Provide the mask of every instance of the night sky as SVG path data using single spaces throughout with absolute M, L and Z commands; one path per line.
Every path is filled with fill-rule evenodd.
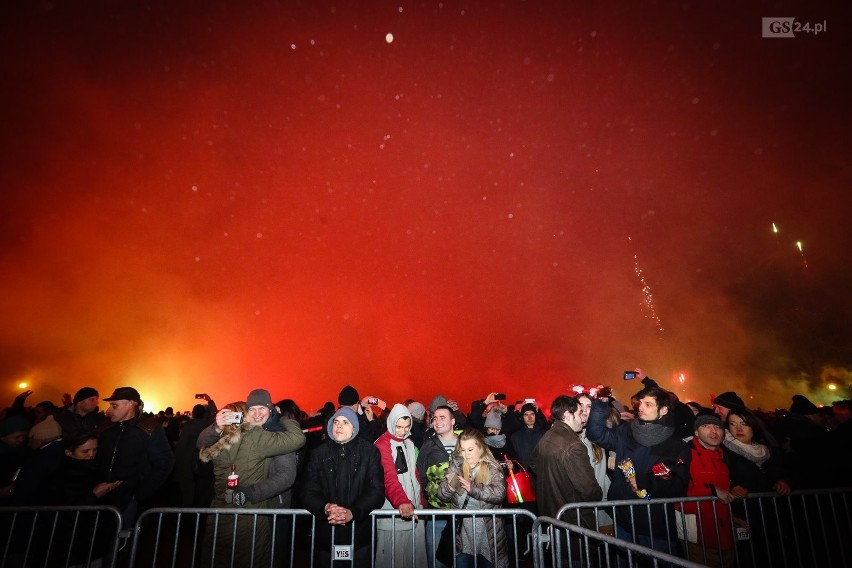
M 0 405 L 8 405 L 26 380 L 33 404 L 91 384 L 107 396 L 115 386 L 136 385 L 149 410 L 190 408 L 197 392 L 208 392 L 221 406 L 258 386 L 315 410 L 347 384 L 391 402 L 411 397 L 427 403 L 438 392 L 463 404 L 494 391 L 548 402 L 574 384 L 610 384 L 624 401 L 642 385 L 622 381 L 623 371 L 639 366 L 683 398 L 709 404 L 710 394 L 735 389 L 752 407 L 787 407 L 797 391 L 822 404 L 849 397 L 852 379 L 852 230 L 849 3 L 746 4 L 721 2 L 651 3 L 510 2 L 60 1 L 9 0 L 0 9 L 2 159 L 0 225 Z M 826 32 L 780 39 L 760 37 L 764 15 L 826 25 Z

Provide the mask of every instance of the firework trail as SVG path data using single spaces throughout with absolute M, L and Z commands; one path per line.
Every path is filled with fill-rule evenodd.
M 808 268 L 807 260 L 803 251 L 803 245 L 801 241 L 797 241 L 796 244 L 801 256 L 803 264 L 803 268 L 806 269 Z
M 660 333 L 664 332 L 664 328 L 657 310 L 651 287 L 648 283 L 639 262 L 638 254 L 634 254 L 634 271 L 642 286 L 643 299 L 642 303 L 645 316 L 652 320 Z M 629 236 L 628 240 L 633 241 Z

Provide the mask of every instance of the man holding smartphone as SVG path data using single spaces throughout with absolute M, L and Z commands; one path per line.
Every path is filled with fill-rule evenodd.
M 645 387 L 635 395 L 639 402 L 637 419 L 611 428 L 606 425 L 610 407 L 609 397 L 600 396 L 593 401 L 586 427 L 586 433 L 589 440 L 610 451 L 614 450 L 617 468 L 608 492 L 608 500 L 652 499 L 686 496 L 690 477 L 691 452 L 689 446 L 676 435 L 676 425 L 671 412 L 674 402 L 668 392 L 656 386 Z M 631 508 L 623 507 L 616 510 L 616 537 L 677 556 L 679 547 L 674 529 L 674 507 L 670 504 L 653 506 L 649 504 L 647 513 L 633 515 Z
M 190 420 L 184 423 L 181 427 L 175 453 L 176 460 L 175 469 L 175 477 L 178 483 L 180 504 L 183 507 L 206 507 L 212 502 L 214 478 L 212 464 L 202 462 L 198 459 L 197 440 L 201 432 L 213 422 L 218 411 L 214 401 L 205 393 L 195 395 L 196 399 L 206 401 L 206 404 L 197 404 L 193 407 Z

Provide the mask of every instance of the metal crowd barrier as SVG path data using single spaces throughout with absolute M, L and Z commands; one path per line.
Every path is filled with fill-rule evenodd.
M 733 548 L 725 556 L 705 545 L 700 506 L 696 523 L 698 552 L 689 553 L 678 536 L 678 517 L 683 528 L 685 516 L 674 508 L 692 502 L 716 501 L 710 497 L 577 503 L 561 508 L 556 519 L 535 517 L 526 509 L 464 510 L 415 510 L 415 514 L 424 531 L 399 530 L 392 524 L 390 534 L 392 554 L 377 561 L 375 545 L 369 560 L 357 561 L 351 545 L 357 524 L 332 528 L 332 550 L 317 550 L 317 533 L 327 526 L 304 509 L 162 508 L 143 511 L 132 530 L 122 532 L 120 512 L 111 507 L 0 507 L 0 567 L 100 565 L 104 568 L 227 566 L 266 566 L 313 567 L 317 558 L 325 565 L 337 560 L 356 568 L 369 565 L 382 568 L 410 563 L 423 548 L 434 566 L 434 544 L 440 540 L 439 524 L 446 521 L 453 530 L 467 519 L 503 520 L 507 546 L 507 564 L 512 568 L 533 566 L 537 568 L 652 565 L 659 566 L 691 566 L 714 563 L 728 568 L 817 566 L 825 568 L 852 566 L 852 488 L 821 491 L 799 491 L 787 496 L 755 494 L 726 506 L 732 515 L 744 521 L 732 528 Z M 659 518 L 665 534 L 651 535 L 622 532 L 619 539 L 605 533 L 600 513 L 633 520 Z M 396 510 L 373 510 L 368 540 L 376 544 L 388 521 L 400 518 Z M 645 546 L 645 536 L 653 536 L 672 548 L 655 551 Z M 496 556 L 496 544 L 490 543 L 492 557 Z
M 328 554 L 327 564 L 361 567 L 352 544 L 358 522 L 343 527 L 331 527 L 330 550 L 319 550 L 316 538 L 318 523 L 307 510 L 209 508 L 189 509 L 158 508 L 145 511 L 139 518 L 134 529 L 129 567 L 164 567 L 227 566 L 238 568 L 248 566 L 303 567 L 312 566 L 319 555 Z M 434 551 L 426 549 L 426 525 L 431 529 L 434 542 L 438 542 L 440 535 L 435 533 L 433 521 L 436 517 L 449 522 L 453 531 L 466 519 L 503 520 L 510 566 L 522 566 L 524 556 L 532 566 L 532 551 L 526 540 L 535 518 L 529 511 L 521 509 L 472 510 L 467 509 L 415 510 L 416 523 L 424 523 L 424 530 L 391 531 L 392 547 L 395 552 L 406 544 L 412 559 L 419 550 L 431 557 L 434 566 Z M 397 510 L 376 510 L 371 513 L 371 541 L 377 543 L 380 520 L 401 520 Z M 376 563 L 376 546 L 371 549 L 370 565 L 379 568 L 393 568 L 407 563 L 395 553 L 383 564 Z M 482 563 L 474 559 L 477 566 Z
M 633 543 L 646 544 L 646 537 L 667 542 L 669 553 L 701 563 L 716 564 L 726 568 L 747 568 L 817 566 L 826 568 L 851 566 L 852 558 L 848 543 L 852 542 L 852 489 L 796 491 L 786 496 L 770 493 L 753 494 L 725 506 L 734 522 L 730 528 L 732 547 L 726 550 L 704 544 L 708 536 L 712 542 L 720 542 L 718 517 L 716 507 L 706 509 L 699 506 L 692 520 L 682 512 L 683 504 L 719 501 L 713 497 L 692 497 L 646 500 L 610 501 L 570 504 L 562 507 L 556 515 L 559 519 L 579 526 L 583 517 L 594 518 L 596 531 L 602 529 L 602 518 L 615 519 L 619 514 L 632 522 L 656 519 L 658 526 L 665 526 L 663 534 L 640 535 L 633 531 L 628 533 Z M 702 514 L 712 514 L 715 535 L 704 535 Z
M 506 538 L 506 554 L 510 568 L 532 564 L 531 536 L 530 531 L 536 518 L 530 511 L 523 509 L 495 509 L 483 510 L 462 509 L 414 510 L 416 523 L 425 523 L 423 533 L 427 533 L 433 543 L 439 542 L 441 535 L 436 529 L 435 520 L 446 521 L 454 535 L 466 519 L 487 519 L 494 526 L 499 518 L 503 523 L 503 528 Z M 371 565 L 375 568 L 396 568 L 397 564 L 404 566 L 416 566 L 418 547 L 424 547 L 429 567 L 436 563 L 434 545 L 431 550 L 426 545 L 426 534 L 420 535 L 414 530 L 393 530 L 390 536 L 393 553 L 381 563 L 377 563 L 376 549 L 373 553 Z M 415 521 L 403 521 L 396 510 L 382 510 L 372 511 L 372 541 L 377 542 L 380 521 L 385 520 L 406 523 Z M 496 539 L 490 542 L 491 558 L 498 558 L 497 544 Z M 484 565 L 477 556 L 473 558 L 474 566 Z M 477 534 L 474 530 L 472 545 L 477 548 Z M 456 565 L 454 558 L 450 568 Z
M 201 508 L 152 508 L 141 514 L 133 530 L 133 541 L 129 563 L 130 567 L 172 567 L 189 568 L 199 566 L 229 566 L 233 568 L 243 568 L 248 566 L 303 567 L 312 566 L 316 520 L 311 513 L 303 509 Z
M 119 511 L 112 507 L 96 506 L 78 507 L 0 507 L 0 536 L 2 543 L 0 550 L 0 567 L 48 566 L 95 565 L 111 568 L 115 565 L 120 540 L 119 535 L 121 520 Z
M 597 567 L 602 566 L 624 568 L 641 566 L 695 568 L 701 568 L 705 565 L 610 536 L 597 531 L 548 517 L 538 517 L 534 523 L 532 532 L 535 568 L 554 567 Z

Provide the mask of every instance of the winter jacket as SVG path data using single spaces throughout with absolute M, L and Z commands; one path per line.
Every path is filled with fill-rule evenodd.
M 257 501 L 266 500 L 268 508 L 290 508 L 292 504 L 292 491 L 296 478 L 298 470 L 301 448 L 298 450 L 274 456 L 268 459 L 266 463 L 266 476 L 264 480 L 252 485 L 245 485 L 242 489 L 248 501 Z M 263 426 L 264 430 L 271 431 L 289 431 L 295 434 L 301 434 L 303 440 L 305 439 L 298 422 L 291 420 L 284 421 L 276 411 L 272 411 L 268 420 Z
M 615 451 L 617 464 L 628 458 L 633 462 L 638 489 L 645 489 L 650 499 L 686 496 L 689 481 L 690 447 L 674 433 L 664 440 L 650 447 L 642 446 L 633 435 L 630 422 L 625 422 L 615 428 L 607 428 L 606 421 L 609 415 L 608 402 L 594 399 L 586 428 L 587 438 L 607 450 Z M 632 515 L 629 507 L 616 508 L 616 523 L 625 530 L 659 539 L 668 539 L 675 535 L 674 510 L 671 505 L 649 505 L 651 522 L 646 513 Z M 622 471 L 616 468 L 608 494 L 608 500 L 634 500 L 639 498 L 631 487 Z
M 416 449 L 410 438 L 410 434 L 403 438 L 397 438 L 393 433 L 395 423 L 402 417 L 408 416 L 410 420 L 410 414 L 403 405 L 395 405 L 388 416 L 387 425 L 387 430 L 374 444 L 380 452 L 385 494 L 386 498 L 382 509 L 398 509 L 402 504 L 411 503 L 416 510 L 422 508 L 422 493 L 416 469 Z M 397 457 L 401 451 L 404 458 L 407 471 L 399 473 L 397 469 Z M 412 524 L 408 522 L 404 526 Z
M 431 436 L 427 437 L 422 446 L 417 461 L 417 471 L 420 479 L 420 483 L 424 491 L 429 508 L 443 509 L 452 507 L 446 502 L 441 500 L 437 494 L 438 486 L 444 478 L 447 469 L 450 463 L 450 456 L 438 436 L 433 432 Z M 456 437 L 460 435 L 461 431 L 455 430 Z
M 423 509 L 423 495 L 416 470 L 417 450 L 410 437 L 410 431 L 402 438 L 395 436 L 395 426 L 402 417 L 412 420 L 410 412 L 407 407 L 401 404 L 395 404 L 388 413 L 387 422 L 387 431 L 374 443 L 380 454 L 384 477 L 384 486 L 386 498 L 382 508 L 388 510 L 398 510 L 401 505 L 410 504 L 416 509 Z M 425 568 L 427 564 L 426 552 L 424 546 L 418 546 L 418 539 L 426 539 L 423 524 L 411 519 L 380 517 L 376 520 L 377 532 L 375 561 L 377 566 L 395 565 L 399 568 Z M 410 531 L 419 531 L 412 535 Z
M 97 412 L 92 412 L 85 415 L 81 415 L 75 412 L 74 405 L 70 406 L 54 415 L 56 421 L 60 424 L 63 434 L 76 430 L 87 430 L 96 431 L 103 428 L 109 424 L 109 420 L 101 413 Z
M 36 522 L 34 534 L 23 537 L 22 542 L 30 547 L 29 566 L 55 567 L 73 565 L 85 565 L 90 556 L 92 560 L 105 557 L 114 539 L 117 521 L 113 515 L 95 511 L 77 511 L 74 515 L 63 514 L 56 517 L 49 515 Z M 93 460 L 80 460 L 63 456 L 57 469 L 46 481 L 41 492 L 39 504 L 45 506 L 89 506 L 104 505 L 103 500 L 96 497 L 93 490 L 100 480 Z M 26 522 L 22 528 L 29 530 Z
M 691 442 L 692 459 L 690 465 L 690 478 L 687 496 L 693 497 L 716 496 L 715 487 L 727 490 L 732 488 L 729 467 L 725 460 L 725 454 L 722 448 L 706 449 L 695 436 Z M 717 499 L 712 501 L 690 502 L 675 505 L 676 510 L 682 509 L 687 514 L 696 514 L 700 508 L 700 522 L 698 544 L 704 543 L 705 547 L 729 550 L 733 547 L 733 532 L 730 508 Z
M 162 427 L 157 422 L 155 417 L 138 414 L 133 418 L 113 424 L 101 432 L 98 438 L 98 451 L 95 459 L 100 475 L 107 481 L 123 480 L 121 484 L 107 494 L 104 499 L 105 504 L 112 505 L 122 509 L 135 497 L 137 501 L 144 502 L 151 499 L 168 478 L 173 468 L 175 457 Z
M 494 564 L 498 568 L 508 568 L 507 543 L 502 518 L 477 517 L 479 518 L 464 518 L 455 522 L 461 522 L 461 530 L 456 537 L 456 552 L 474 555 L 481 555 Z M 449 503 L 453 509 L 489 510 L 500 509 L 505 498 L 506 484 L 502 468 L 496 461 L 483 459 L 480 464 L 471 470 L 471 479 L 475 478 L 478 467 L 488 467 L 490 474 L 490 481 L 487 485 L 472 481 L 469 493 L 461 489 L 457 492 L 450 486 L 446 476 L 438 486 L 437 494 L 440 499 Z M 447 475 L 455 474 L 462 478 L 464 458 L 460 456 L 454 456 L 447 470 Z M 495 539 L 497 557 L 494 559 Z
M 85 460 L 75 459 L 64 455 L 58 469 L 49 477 L 42 504 L 60 506 L 81 505 L 85 506 L 98 505 L 102 504 L 92 491 L 101 480 L 93 460 Z
M 330 550 L 332 527 L 326 522 L 325 505 L 333 503 L 351 510 L 355 524 L 355 538 L 354 549 L 358 549 L 369 545 L 371 534 L 370 512 L 383 506 L 385 497 L 383 480 L 384 476 L 379 451 L 370 443 L 357 435 L 345 444 L 329 439 L 310 453 L 300 498 L 303 506 L 317 518 L 316 545 L 323 550 Z M 335 526 L 335 544 L 350 544 L 351 525 Z
M 555 517 L 559 509 L 566 504 L 572 503 L 601 501 L 603 497 L 602 491 L 590 462 L 587 448 L 578 434 L 562 421 L 556 421 L 544 435 L 533 451 L 531 459 L 531 466 L 537 477 L 536 491 L 539 515 Z M 590 510 L 588 515 L 583 518 L 584 524 L 589 528 L 595 528 L 594 517 Z
M 202 461 L 213 461 L 216 480 L 212 506 L 218 507 L 232 506 L 225 501 L 225 492 L 227 488 L 227 479 L 232 465 L 236 465 L 236 472 L 239 476 L 239 487 L 244 490 L 262 483 L 268 479 L 267 459 L 296 452 L 304 446 L 305 438 L 298 423 L 293 420 L 281 418 L 280 423 L 284 427 L 282 431 L 268 431 L 244 421 L 238 428 L 227 429 L 220 435 L 215 432 L 215 423 L 204 429 L 198 437 L 197 445 Z M 247 499 L 244 506 L 254 508 L 267 508 L 266 500 L 272 495 L 256 495 L 247 493 Z
M 284 431 L 278 432 L 265 431 L 262 427 L 246 422 L 237 425 L 225 427 L 219 438 L 215 431 L 215 422 L 201 433 L 197 443 L 202 449 L 198 452 L 202 461 L 212 461 L 215 475 L 214 496 L 211 506 L 216 508 L 233 507 L 238 505 L 226 501 L 227 480 L 233 465 L 238 476 L 240 487 L 250 486 L 263 482 L 267 477 L 267 460 L 274 456 L 298 450 L 304 443 L 304 436 L 297 422 L 283 419 Z M 250 558 L 253 554 L 255 565 L 269 565 L 271 552 L 271 518 L 267 516 L 255 518 L 238 516 L 236 530 L 234 526 L 235 519 L 227 516 L 219 518 L 210 515 L 205 536 L 205 562 L 215 553 L 216 566 L 226 566 L 230 564 L 231 548 L 231 537 L 222 539 L 221 535 L 230 535 L 236 533 L 234 553 L 236 558 Z M 267 508 L 266 498 L 259 498 L 255 501 L 247 500 L 243 506 L 253 508 Z M 218 531 L 214 530 L 214 524 L 218 520 Z M 220 536 L 214 542 L 213 537 L 217 532 Z M 204 446 L 217 437 L 212 444 Z
M 31 458 L 23 466 L 18 476 L 13 493 L 8 503 L 12 505 L 43 505 L 44 491 L 49 488 L 49 481 L 53 475 L 59 468 L 64 456 L 63 443 L 61 438 L 46 443 L 34 451 Z
M 520 462 L 524 467 L 529 468 L 533 450 L 541 439 L 547 430 L 539 427 L 537 425 L 532 428 L 528 428 L 524 424 L 524 428 L 514 433 L 510 438 L 510 442 L 517 455 Z

